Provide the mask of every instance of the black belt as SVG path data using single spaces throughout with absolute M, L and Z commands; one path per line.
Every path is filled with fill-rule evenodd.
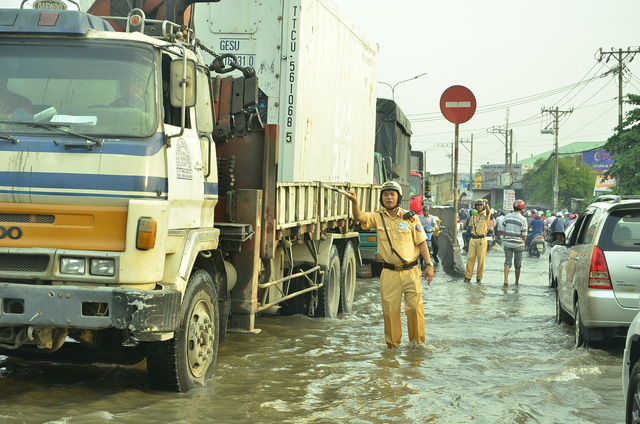
M 486 235 L 476 235 L 472 234 L 471 237 L 471 238 L 478 239 L 485 238 Z
M 418 264 L 418 260 L 414 260 L 416 261 L 406 263 L 405 265 L 396 265 L 389 263 L 384 262 L 383 264 L 383 268 L 399 271 L 408 270 L 412 268 Z

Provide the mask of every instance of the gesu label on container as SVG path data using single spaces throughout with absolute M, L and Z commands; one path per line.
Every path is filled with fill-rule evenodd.
M 229 53 L 234 54 L 237 58 L 238 64 L 245 67 L 255 67 L 255 57 L 256 41 L 249 38 L 220 38 L 218 48 L 219 53 Z M 225 66 L 228 66 L 231 60 L 229 57 L 224 59 Z

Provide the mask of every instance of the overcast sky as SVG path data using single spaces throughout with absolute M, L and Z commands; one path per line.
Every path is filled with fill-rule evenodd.
M 487 163 L 504 163 L 504 136 L 490 133 L 495 126 L 505 130 L 507 119 L 514 132 L 514 161 L 551 150 L 553 146 L 553 134 L 541 134 L 541 128 L 549 124 L 550 115 L 541 113 L 542 107 L 574 111 L 561 118 L 559 136 L 561 146 L 580 141 L 606 141 L 618 121 L 616 73 L 597 78 L 617 65 L 617 60 L 597 62 L 599 47 L 606 51 L 640 47 L 640 33 L 637 20 L 640 15 L 640 0 L 540 0 L 536 1 L 494 0 L 468 0 L 446 1 L 418 0 L 332 0 L 379 45 L 378 80 L 392 85 L 426 72 L 426 76 L 396 85 L 395 99 L 412 122 L 414 150 L 427 150 L 427 166 L 432 173 L 448 172 L 451 168 L 449 155 L 454 137 L 454 126 L 442 117 L 439 107 L 440 95 L 451 85 L 464 85 L 473 92 L 478 103 L 474 118 L 460 126 L 460 139 L 465 140 L 474 137 L 473 169 Z M 623 88 L 624 93 L 640 93 L 640 57 L 627 65 Z M 467 144 L 460 147 L 460 172 L 468 172 L 471 161 Z M 392 98 L 389 85 L 378 84 L 378 97 Z M 0 0 L 3 6 L 19 5 L 22 0 Z
M 504 163 L 505 149 L 502 136 L 489 132 L 494 126 L 505 128 L 508 108 L 509 127 L 514 129 L 514 153 L 521 159 L 553 149 L 553 134 L 541 134 L 541 127 L 548 123 L 549 114 L 541 114 L 542 107 L 573 111 L 560 121 L 559 146 L 581 141 L 606 141 L 618 121 L 617 94 L 617 75 L 609 75 L 554 95 L 539 96 L 596 77 L 617 65 L 617 60 L 598 63 L 596 53 L 601 46 L 606 51 L 640 47 L 638 24 L 640 1 L 558 0 L 521 1 L 469 0 L 447 1 L 415 0 L 332 0 L 379 45 L 378 79 L 391 85 L 425 72 L 429 75 L 395 86 L 395 99 L 412 122 L 414 150 L 427 150 L 427 163 L 432 173 L 448 172 L 450 168 L 449 147 L 454 139 L 454 126 L 442 117 L 439 107 L 440 95 L 451 85 L 464 85 L 476 96 L 477 110 L 472 120 L 460 125 L 460 139 L 467 139 L 474 135 L 474 167 L 487 163 Z M 623 87 L 623 94 L 640 92 L 640 57 L 629 64 Z M 470 153 L 462 146 L 460 150 L 460 172 L 468 172 Z M 377 96 L 391 98 L 391 88 L 379 83 Z

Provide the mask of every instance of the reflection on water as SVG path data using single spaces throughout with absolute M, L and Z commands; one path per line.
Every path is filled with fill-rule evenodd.
M 622 351 L 620 343 L 609 349 L 573 349 L 572 328 L 554 323 L 554 296 L 547 286 L 547 258 L 524 260 L 522 286 L 503 288 L 503 253 L 493 249 L 487 256 L 483 283 L 463 283 L 461 278 L 451 278 L 437 269 L 433 284 L 424 288 L 427 341 L 423 346 L 407 343 L 406 326 L 402 345 L 396 349 L 385 349 L 378 279 L 358 279 L 354 314 L 336 319 L 321 319 L 299 316 L 258 318 L 257 325 L 263 332 L 249 335 L 230 334 L 221 346 L 215 378 L 207 388 L 186 394 L 157 393 L 148 388 L 144 364 L 132 367 L 33 363 L 6 359 L 0 362 L 0 418 L 3 423 L 214 423 L 345 423 L 605 423 L 622 421 L 623 412 L 620 373 Z

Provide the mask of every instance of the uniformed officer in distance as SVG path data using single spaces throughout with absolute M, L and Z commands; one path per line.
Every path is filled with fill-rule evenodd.
M 401 302 L 404 295 L 409 341 L 423 344 L 425 336 L 424 308 L 422 298 L 421 270 L 417 265 L 417 259 L 420 254 L 427 265 L 424 275 L 429 285 L 433 279 L 433 267 L 423 228 L 416 216 L 404 217 L 405 211 L 399 207 L 402 196 L 401 186 L 396 181 L 388 181 L 382 185 L 380 201 L 384 209 L 375 212 L 365 213 L 360 210 L 356 194 L 350 191 L 348 197 L 352 204 L 353 217 L 360 222 L 363 228 L 376 229 L 378 238 L 378 253 L 384 262 L 380 280 L 380 288 L 385 330 L 385 340 L 388 348 L 399 346 L 402 336 L 401 313 Z
M 468 253 L 465 276 L 464 282 L 470 282 L 473 272 L 476 259 L 477 260 L 476 280 L 478 284 L 482 281 L 485 257 L 487 250 L 487 243 L 486 236 L 488 228 L 488 224 L 491 216 L 490 207 L 485 199 L 476 199 L 475 206 L 477 213 L 472 215 L 469 221 L 468 228 L 470 231 L 470 235 Z

